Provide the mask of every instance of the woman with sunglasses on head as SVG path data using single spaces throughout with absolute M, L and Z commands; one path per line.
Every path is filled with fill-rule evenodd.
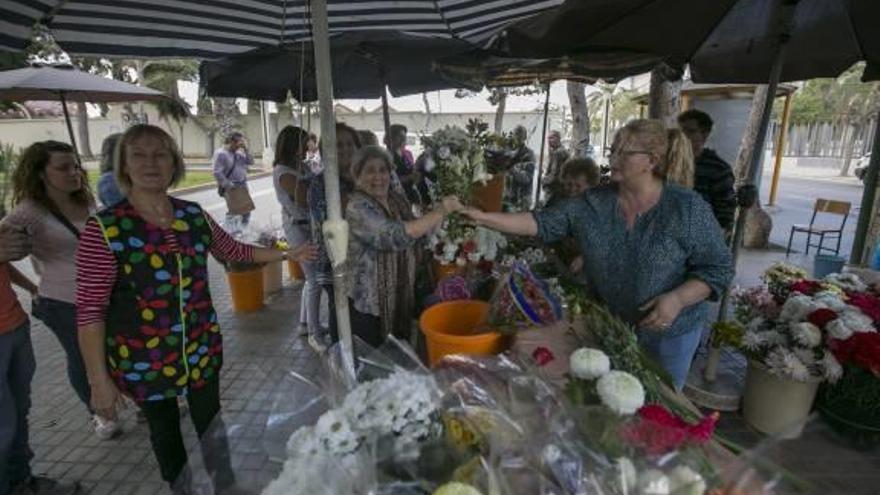
M 568 236 L 577 238 L 584 261 L 583 270 L 591 296 L 609 307 L 612 312 L 637 327 L 639 342 L 666 370 L 679 390 L 683 387 L 707 317 L 707 300 L 718 297 L 733 277 L 732 258 L 708 204 L 696 193 L 666 181 L 667 168 L 675 148 L 670 146 L 670 132 L 657 120 L 634 120 L 617 132 L 611 152 L 611 186 L 590 189 L 580 197 L 566 200 L 551 208 L 531 213 L 502 214 L 470 210 L 463 212 L 478 224 L 508 233 L 540 237 L 547 244 Z

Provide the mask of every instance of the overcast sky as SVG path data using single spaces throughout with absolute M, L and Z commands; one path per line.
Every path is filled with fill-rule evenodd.
M 492 112 L 496 108 L 487 101 L 488 94 L 485 90 L 480 94 L 467 98 L 456 98 L 454 89 L 427 93 L 432 112 L 454 113 L 465 112 Z M 510 96 L 507 101 L 506 111 L 525 111 L 542 110 L 544 102 L 544 94 L 538 94 L 529 96 Z M 424 104 L 421 94 L 398 97 L 390 97 L 389 102 L 390 107 L 398 111 L 424 111 Z M 557 81 L 551 85 L 550 96 L 550 105 L 563 106 L 569 106 L 565 81 Z M 381 106 L 381 99 L 343 99 L 338 102 L 356 111 L 363 107 L 369 112 Z M 198 93 L 198 84 L 180 81 L 180 94 L 195 110 L 195 104 Z

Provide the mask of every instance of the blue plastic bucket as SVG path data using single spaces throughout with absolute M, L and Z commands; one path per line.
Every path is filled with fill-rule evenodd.
M 813 275 L 815 279 L 821 279 L 830 274 L 843 272 L 842 271 L 846 261 L 843 257 L 835 255 L 821 254 L 816 255 L 814 260 Z

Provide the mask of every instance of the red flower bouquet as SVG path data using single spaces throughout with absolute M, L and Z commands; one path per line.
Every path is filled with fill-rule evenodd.
M 814 280 L 804 279 L 793 283 L 790 287 L 790 292 L 798 292 L 810 296 L 814 295 L 823 289 L 822 284 Z
M 875 376 L 880 377 L 880 333 L 874 332 L 861 332 L 853 334 L 850 338 L 844 340 L 831 340 L 830 347 L 836 359 L 842 364 L 851 364 L 869 371 Z
M 699 445 L 708 441 L 711 437 L 719 417 L 718 412 L 705 417 L 696 424 L 688 423 L 661 405 L 657 404 L 651 404 L 643 407 L 638 411 L 638 419 L 622 427 L 621 435 L 625 443 L 646 453 L 651 456 L 660 455 L 679 449 L 687 445 Z
M 848 304 L 856 307 L 873 320 L 875 324 L 880 324 L 880 298 L 868 293 L 860 292 L 856 292 L 848 294 Z

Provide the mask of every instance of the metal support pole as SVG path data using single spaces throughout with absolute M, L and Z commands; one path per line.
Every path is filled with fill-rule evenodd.
M 781 172 L 782 160 L 787 137 L 787 131 L 791 109 L 792 94 L 789 93 L 785 95 L 784 106 L 779 135 L 776 148 L 774 169 L 772 179 L 770 192 L 768 206 L 775 206 L 777 197 L 779 177 Z
M 761 117 L 757 134 L 751 153 L 749 167 L 745 180 L 745 185 L 754 185 L 758 176 L 763 155 L 766 136 L 772 111 L 772 107 L 784 65 L 787 45 L 790 38 L 793 17 L 798 0 L 780 0 L 776 16 L 771 22 L 779 22 L 779 39 L 772 68 L 769 76 L 768 89 L 763 105 Z M 732 237 L 732 265 L 736 268 L 740 246 L 743 236 L 747 209 L 740 205 Z M 716 378 L 718 360 L 720 349 L 710 345 L 708 363 L 703 372 L 704 385 L 711 387 Z M 730 302 L 730 291 L 728 287 L 723 293 L 719 306 L 718 320 L 722 322 L 726 319 Z M 689 382 L 688 387 L 692 389 L 700 389 L 699 385 L 692 387 Z
M 610 102 L 611 96 L 606 93 L 605 96 L 604 108 L 603 129 L 603 141 L 602 145 L 603 147 L 601 152 L 603 157 L 608 147 L 609 122 L 610 106 Z
M 544 170 L 545 156 L 545 150 L 547 137 L 550 94 L 550 86 L 548 83 L 545 87 L 546 95 L 545 99 L 541 143 L 539 164 L 537 173 L 538 173 L 536 182 L 537 186 L 533 202 L 533 207 L 537 208 L 540 198 Z
M 335 118 L 333 103 L 333 88 L 327 7 L 327 0 L 313 0 L 311 4 L 313 39 L 316 69 L 316 78 L 321 119 L 322 157 L 325 193 L 328 219 L 323 226 L 325 241 L 333 266 L 333 277 L 335 308 L 337 317 L 337 327 L 341 348 L 342 365 L 349 378 L 354 379 L 354 356 L 349 313 L 348 298 L 345 288 L 345 258 L 347 253 L 348 227 L 342 216 L 340 188 L 340 173 L 337 160 Z
M 873 217 L 874 206 L 880 173 L 880 113 L 878 113 L 875 123 L 875 129 L 870 162 L 865 175 L 862 199 L 850 259 L 850 263 L 856 265 L 862 264 L 863 260 L 868 231 Z
M 67 128 L 69 133 L 71 144 L 74 150 L 75 157 L 78 164 L 82 165 L 79 152 L 74 133 L 71 120 L 68 109 L 67 103 L 65 97 L 64 92 L 59 92 L 59 96 L 62 106 Z
M 384 131 L 384 144 L 393 157 L 395 150 L 391 150 L 391 143 L 390 128 L 391 124 L 390 119 L 388 99 L 387 95 L 388 91 L 384 79 L 384 71 L 383 74 L 383 81 L 381 98 L 383 119 Z

